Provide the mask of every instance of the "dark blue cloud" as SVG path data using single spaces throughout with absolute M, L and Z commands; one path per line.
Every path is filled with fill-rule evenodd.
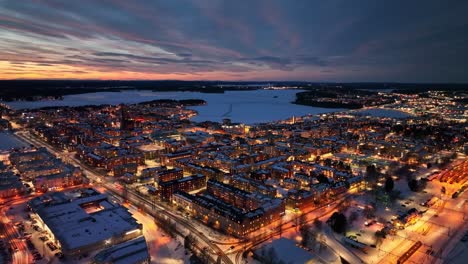
M 463 82 L 468 81 L 468 33 L 468 1 L 354 1 L 270 0 L 244 1 L 196 0 L 155 1 L 135 0 L 27 1 L 0 1 L 0 58 L 14 65 L 33 63 L 39 66 L 61 65 L 79 67 L 88 67 L 95 71 L 109 72 L 118 71 L 204 76 L 208 72 L 233 73 L 227 78 L 248 79 L 285 79 L 327 81 L 445 81 Z M 8 70 L 21 72 L 21 68 L 16 67 Z

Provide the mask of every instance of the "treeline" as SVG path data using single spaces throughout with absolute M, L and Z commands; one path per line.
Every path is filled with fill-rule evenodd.
M 327 108 L 334 108 L 355 109 L 359 109 L 363 107 L 363 105 L 362 104 L 354 103 L 345 103 L 335 102 L 325 101 L 307 100 L 295 99 L 297 100 L 293 102 L 296 104 L 305 105 L 316 107 Z
M 32 87 L 25 88 L 16 88 L 8 87 L 0 89 L 0 100 L 9 102 L 14 101 L 36 101 L 44 99 L 51 99 L 60 100 L 65 95 L 82 94 L 86 93 L 105 92 L 119 92 L 121 89 L 113 88 L 62 88 Z
M 232 83 L 201 81 L 124 81 L 110 80 L 106 81 L 92 80 L 5 80 L 0 80 L 0 100 L 5 101 L 14 101 L 18 100 L 33 101 L 40 100 L 45 98 L 50 99 L 61 99 L 62 96 L 76 94 L 102 92 L 118 92 L 122 90 L 149 90 L 157 92 L 160 91 L 187 91 L 209 93 L 223 93 L 229 90 L 254 90 L 259 88 L 255 86 L 249 86 L 250 83 L 244 83 L 245 87 L 236 83 Z
M 340 91 L 334 91 L 312 90 L 314 91 L 309 91 L 297 93 L 296 96 L 295 104 L 305 105 L 317 107 L 328 108 L 336 108 L 357 109 L 362 108 L 364 104 L 348 101 L 344 101 L 338 100 L 342 95 Z M 325 98 L 330 100 L 322 100 Z
M 147 101 L 139 103 L 137 105 L 155 106 L 179 105 L 186 106 L 192 106 L 205 105 L 207 101 L 200 99 L 183 99 L 179 100 L 171 99 L 157 99 L 155 100 Z
M 382 89 L 392 89 L 396 92 L 403 93 L 423 93 L 429 90 L 450 91 L 464 91 L 468 90 L 468 84 L 430 84 L 380 83 L 322 83 L 277 81 L 273 82 L 261 81 L 263 82 L 242 82 L 206 81 L 182 81 L 176 80 L 154 81 L 144 81 L 96 80 L 0 80 L 0 100 L 6 101 L 23 100 L 35 101 L 45 98 L 52 99 L 50 98 L 60 99 L 62 96 L 76 94 L 100 92 L 112 92 L 135 89 L 140 90 L 163 91 L 188 91 L 208 93 L 223 93 L 226 91 L 243 91 L 254 90 L 269 86 L 288 86 L 315 92 L 324 96 L 332 98 L 333 94 L 337 91 L 341 93 L 356 95 L 364 95 L 376 92 Z

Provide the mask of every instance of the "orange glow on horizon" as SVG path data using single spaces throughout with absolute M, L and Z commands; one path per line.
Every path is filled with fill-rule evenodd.
M 87 80 L 229 80 L 273 80 L 285 75 L 285 71 L 274 69 L 268 69 L 260 71 L 246 71 L 242 72 L 221 70 L 217 71 L 191 72 L 192 73 L 182 72 L 162 73 L 145 71 L 139 72 L 132 69 L 127 70 L 108 68 L 102 68 L 90 67 L 83 65 L 68 65 L 64 64 L 42 65 L 35 63 L 25 62 L 19 67 L 7 61 L 0 61 L 0 80 L 35 79 L 33 80 L 45 79 L 43 80 L 54 79 Z M 313 72 L 309 71 L 301 71 L 287 72 L 288 77 L 298 78 L 306 72 L 311 77 L 323 75 L 318 72 Z

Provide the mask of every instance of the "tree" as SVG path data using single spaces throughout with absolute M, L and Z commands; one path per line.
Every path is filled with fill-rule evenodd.
M 313 224 L 317 230 L 321 230 L 322 228 L 322 221 L 320 221 L 317 217 L 313 222 Z
M 344 170 L 345 166 L 345 163 L 344 165 L 343 161 L 340 160 L 337 165 L 338 170 Z
M 195 241 L 195 239 L 192 234 L 187 235 L 184 239 L 184 248 L 188 250 L 191 250 L 193 245 Z
M 342 213 L 335 212 L 329 219 L 331 227 L 336 233 L 344 233 L 346 229 L 347 225 L 347 221 L 346 216 Z
M 371 186 L 374 186 L 376 183 L 378 179 L 379 174 L 378 173 L 376 166 L 372 164 L 373 165 L 368 165 L 366 168 L 366 179 L 367 183 Z
M 386 179 L 384 188 L 387 193 L 389 193 L 393 190 L 394 186 L 394 182 L 392 178 L 393 177 L 387 177 Z
M 418 189 L 418 181 L 415 179 L 410 179 L 412 180 L 408 181 L 408 186 L 410 190 L 416 192 Z
M 311 238 L 309 228 L 311 228 L 307 225 L 302 225 L 299 230 L 302 238 L 301 243 L 301 245 L 305 247 L 307 246 L 310 239 Z
M 328 178 L 322 173 L 321 173 L 316 177 L 319 182 L 321 183 L 325 183 L 329 184 L 330 182 Z
M 377 173 L 377 170 L 375 165 L 368 165 L 366 168 L 366 176 L 369 177 L 376 177 Z
M 375 240 L 375 244 L 378 245 L 380 245 L 383 241 L 383 240 L 385 237 L 385 233 L 382 231 L 376 231 L 374 235 Z
M 200 256 L 201 257 L 199 257 L 203 264 L 204 263 L 210 263 L 210 261 L 211 257 L 209 253 L 209 249 L 206 247 L 204 247 L 201 251 Z
M 307 219 L 306 215 L 302 213 L 302 214 L 299 215 L 298 223 L 299 227 L 306 226 L 307 224 Z

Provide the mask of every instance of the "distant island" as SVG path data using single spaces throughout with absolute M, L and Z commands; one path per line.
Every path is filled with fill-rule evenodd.
M 392 94 L 382 95 L 377 92 L 364 90 L 336 87 L 328 87 L 326 88 L 315 88 L 311 90 L 297 93 L 295 102 L 293 103 L 298 104 L 326 108 L 360 109 L 366 106 L 376 106 L 395 102 L 395 98 Z
M 446 85 L 442 84 L 421 84 L 417 85 L 409 84 L 401 84 L 390 86 L 379 90 L 377 85 L 372 89 L 368 87 L 368 84 L 345 84 L 341 85 L 331 84 L 325 85 L 317 85 L 313 87 L 306 87 L 304 92 L 297 92 L 296 97 L 295 104 L 317 107 L 329 108 L 359 109 L 365 107 L 373 107 L 381 105 L 394 103 L 399 98 L 398 94 L 417 94 L 422 97 L 429 97 L 428 92 L 432 90 L 440 91 L 447 95 L 462 98 L 466 98 L 465 90 L 468 86 L 460 84 L 450 84 Z

